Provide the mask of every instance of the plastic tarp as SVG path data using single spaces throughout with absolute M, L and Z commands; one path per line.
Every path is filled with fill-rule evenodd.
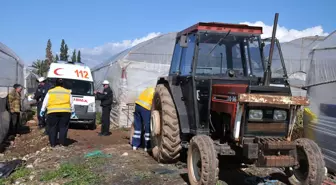
M 7 112 L 5 108 L 6 104 L 6 100 L 5 98 L 12 89 L 12 88 L 15 83 L 20 83 L 18 84 L 24 85 L 24 67 L 23 63 L 19 57 L 9 48 L 2 43 L 0 41 L 0 67 L 1 65 L 0 72 L 0 141 L 1 143 L 8 133 L 10 117 L 9 113 Z
M 39 77 L 38 75 L 34 73 L 31 69 L 27 68 L 24 69 L 25 73 L 24 75 L 25 77 L 24 85 L 26 89 L 25 93 L 27 94 L 31 94 L 35 92 L 38 86 L 38 82 L 37 81 Z
M 110 85 L 114 94 L 114 98 L 115 102 L 112 107 L 111 116 L 111 123 L 117 127 L 130 127 L 133 120 L 134 103 L 139 94 L 146 88 L 150 86 L 155 86 L 158 77 L 168 75 L 176 37 L 176 33 L 167 33 L 169 34 L 164 34 L 139 44 L 112 57 L 108 60 L 92 68 L 92 72 L 96 89 L 102 89 L 102 81 L 106 79 L 110 82 Z M 99 101 L 95 104 L 99 107 Z
M 0 42 L 0 67 L 1 65 L 0 72 L 0 92 L 8 92 L 10 89 L 15 83 L 20 83 L 18 84 L 24 85 L 24 67 L 23 63 L 19 57 L 9 48 Z
M 1 93 L 0 91 L 0 142 L 1 144 L 6 137 L 9 129 L 10 119 L 10 115 L 8 111 L 6 109 L 6 99 L 7 93 Z
M 310 37 L 305 37 L 293 40 L 289 42 L 281 43 L 281 48 L 285 63 L 287 72 L 289 79 L 289 83 L 291 84 L 292 96 L 306 96 L 306 91 L 296 87 L 303 87 L 306 83 L 306 75 L 309 69 L 311 59 L 309 55 L 313 48 L 324 40 L 325 37 L 319 36 L 312 36 Z
M 308 89 L 307 93 L 310 100 L 309 110 L 312 112 L 309 114 L 305 112 L 304 116 L 305 136 L 315 141 L 320 146 L 325 157 L 326 166 L 328 167 L 330 171 L 336 172 L 336 142 L 335 144 L 336 136 L 336 83 L 336 32 L 333 32 L 322 42 L 315 47 L 310 55 L 311 59 L 310 67 L 307 76 L 307 85 Z

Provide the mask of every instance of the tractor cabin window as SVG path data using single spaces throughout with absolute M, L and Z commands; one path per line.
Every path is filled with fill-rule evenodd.
M 245 47 L 245 52 L 247 55 L 248 63 L 247 61 L 248 70 L 248 74 L 251 76 L 259 77 L 263 77 L 264 73 L 264 66 L 261 54 L 260 47 L 260 40 L 255 37 L 254 38 L 252 37 L 246 42 Z
M 182 48 L 179 43 L 179 41 L 178 39 L 175 45 L 174 52 L 172 59 L 170 70 L 170 74 L 175 74 L 179 73 L 180 60 L 181 58 Z
M 195 45 L 196 35 L 194 34 L 192 34 L 188 36 L 187 40 L 188 46 L 182 49 L 182 56 L 180 66 L 180 71 L 182 76 L 186 76 L 191 75 L 192 69 L 193 58 L 195 49 Z
M 224 33 L 200 33 L 199 45 L 198 50 L 198 56 L 196 68 L 196 74 L 201 75 L 215 75 L 228 76 L 228 70 L 231 69 L 235 71 L 236 76 L 246 76 L 250 75 L 251 71 L 247 69 L 251 65 L 247 65 L 251 62 L 250 51 L 249 53 L 250 47 L 249 42 L 251 38 L 258 38 L 254 37 L 242 35 L 235 35 Z M 251 63 L 256 64 L 262 64 L 260 49 L 255 50 L 253 54 L 259 56 L 259 60 L 256 59 Z

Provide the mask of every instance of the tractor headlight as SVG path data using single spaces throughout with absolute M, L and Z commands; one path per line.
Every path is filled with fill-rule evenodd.
M 274 120 L 286 120 L 287 116 L 287 112 L 284 110 L 274 110 L 273 117 Z
M 254 120 L 261 120 L 263 118 L 263 114 L 262 110 L 249 110 L 249 119 Z
M 95 107 L 95 102 L 91 103 L 88 105 L 87 113 L 88 112 L 96 112 Z

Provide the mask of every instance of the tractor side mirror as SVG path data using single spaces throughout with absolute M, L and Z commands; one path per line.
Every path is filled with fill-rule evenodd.
M 186 35 L 182 35 L 180 39 L 180 42 L 179 43 L 182 48 L 187 48 L 188 44 L 187 40 L 187 36 Z

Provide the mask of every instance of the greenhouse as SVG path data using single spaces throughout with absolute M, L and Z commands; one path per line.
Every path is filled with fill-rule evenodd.
M 96 89 L 102 88 L 101 84 L 104 79 L 108 80 L 114 93 L 114 105 L 112 106 L 111 119 L 113 126 L 120 127 L 131 127 L 133 110 L 133 104 L 138 95 L 146 88 L 150 86 L 155 86 L 157 78 L 168 74 L 169 69 L 176 37 L 176 33 L 166 33 L 168 34 L 163 34 L 147 41 L 143 42 L 112 57 L 106 61 L 92 68 L 92 72 Z M 97 102 L 97 106 L 99 109 L 99 102 Z
M 9 48 L 2 43 L 0 41 L 0 63 L 1 67 L 0 76 L 0 141 L 1 143 L 7 134 L 9 127 L 10 116 L 8 112 L 6 110 L 6 101 L 5 97 L 6 97 L 8 93 L 12 88 L 15 83 L 24 84 L 24 65 L 21 59 Z
M 306 75 L 309 68 L 310 61 L 309 54 L 316 45 L 323 41 L 325 37 L 317 36 L 312 36 L 310 37 L 305 37 L 293 40 L 289 42 L 281 43 L 281 48 L 283 55 L 290 83 L 292 86 L 292 94 L 295 96 L 306 96 L 306 91 L 295 87 L 301 87 L 305 85 L 306 81 Z
M 309 108 L 312 113 L 311 115 L 305 113 L 305 137 L 311 138 L 319 144 L 325 157 L 326 166 L 328 167 L 330 171 L 336 172 L 336 145 L 334 141 L 336 140 L 336 64 L 336 31 L 335 31 L 314 47 L 310 55 L 310 66 L 307 75 L 307 94 L 310 100 Z
M 23 86 L 24 82 L 24 64 L 20 58 L 9 48 L 0 42 L 0 62 L 1 66 L 0 77 L 0 93 L 3 92 L 8 92 L 12 87 L 15 83 L 22 84 Z

